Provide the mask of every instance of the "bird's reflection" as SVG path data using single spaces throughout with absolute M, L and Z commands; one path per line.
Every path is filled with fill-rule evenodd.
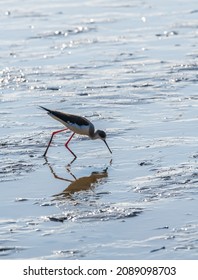
M 76 193 L 77 192 L 90 190 L 94 189 L 95 186 L 101 182 L 101 179 L 108 177 L 108 171 L 107 173 L 108 168 L 107 166 L 104 170 L 103 170 L 100 172 L 93 172 L 89 175 L 91 176 L 86 176 L 78 178 L 70 171 L 68 167 L 66 169 L 69 174 L 73 177 L 73 180 L 61 177 L 57 175 L 52 166 L 46 159 L 46 163 L 54 177 L 54 178 L 68 182 L 69 182 L 69 184 L 66 189 L 62 192 L 55 195 L 53 196 L 57 199 L 70 198 L 72 199 L 72 194 Z

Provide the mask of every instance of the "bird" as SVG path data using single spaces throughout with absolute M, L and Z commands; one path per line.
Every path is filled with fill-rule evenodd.
M 65 144 L 65 146 L 74 157 L 74 161 L 77 157 L 75 154 L 68 146 L 69 143 L 75 134 L 86 135 L 92 140 L 99 139 L 103 140 L 103 141 L 107 147 L 110 153 L 112 153 L 112 152 L 108 145 L 106 141 L 106 133 L 102 130 L 95 130 L 94 124 L 84 117 L 83 117 L 76 115 L 65 113 L 58 111 L 48 109 L 42 106 L 38 106 L 46 111 L 47 111 L 48 115 L 62 123 L 66 128 L 52 132 L 52 134 L 43 156 L 46 157 L 46 156 L 54 135 L 64 131 L 69 130 L 73 132 L 72 134 Z

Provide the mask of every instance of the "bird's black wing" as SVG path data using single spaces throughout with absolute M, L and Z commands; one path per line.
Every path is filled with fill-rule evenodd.
M 40 107 L 48 112 L 48 114 L 55 118 L 57 120 L 58 120 L 63 123 L 63 122 L 67 124 L 76 124 L 80 126 L 88 126 L 90 123 L 86 118 L 74 115 L 61 112 L 47 109 L 47 108 L 40 106 Z
M 57 111 L 53 111 L 51 114 L 55 116 L 55 117 L 61 121 L 62 121 L 69 124 L 76 124 L 80 126 L 86 125 L 85 126 L 89 125 L 90 122 L 86 119 L 86 118 L 70 114 L 64 113 Z

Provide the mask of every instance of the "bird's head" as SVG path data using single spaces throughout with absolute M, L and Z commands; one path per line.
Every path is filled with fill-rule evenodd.
M 98 138 L 102 139 L 100 140 L 105 140 L 106 138 L 106 133 L 104 131 L 100 130 L 98 130 Z
M 103 140 L 107 147 L 110 152 L 111 154 L 112 152 L 108 145 L 106 141 L 106 133 L 104 131 L 100 130 L 98 130 L 97 133 L 99 139 Z

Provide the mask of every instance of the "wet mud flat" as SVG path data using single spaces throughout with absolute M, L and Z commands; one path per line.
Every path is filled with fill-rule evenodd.
M 3 1 L 0 14 L 2 38 L 0 61 L 3 66 L 0 72 L 0 217 L 0 259 L 40 258 L 45 259 L 198 259 L 197 228 L 198 138 L 197 128 L 198 114 L 197 83 L 198 79 L 197 42 L 197 16 L 196 1 L 169 1 L 162 5 L 153 1 L 137 1 L 111 2 L 75 1 L 68 3 L 57 1 L 46 6 L 46 1 L 38 2 L 21 3 L 20 8 L 15 0 L 7 2 Z M 54 138 L 47 159 L 42 156 L 52 131 L 63 127 L 38 108 L 39 105 L 84 116 L 91 120 L 97 129 L 104 129 L 108 136 L 107 141 L 113 152 L 112 157 L 101 140 L 92 141 L 82 136 L 73 139 L 70 146 L 78 157 L 73 163 L 72 155 L 63 147 L 70 134 L 65 132 Z

